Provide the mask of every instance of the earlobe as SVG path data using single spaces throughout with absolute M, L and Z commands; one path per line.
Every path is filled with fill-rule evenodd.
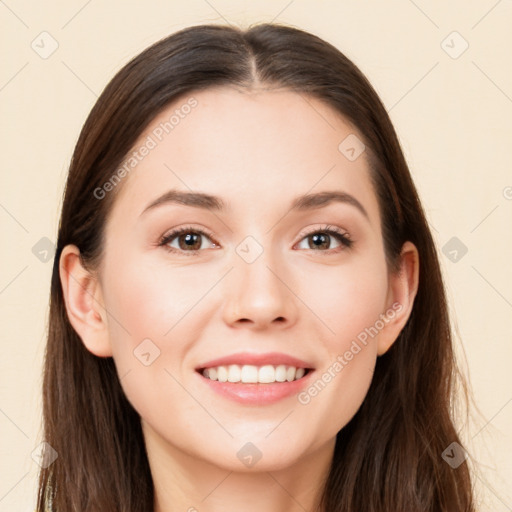
M 387 321 L 384 328 L 379 335 L 378 342 L 378 356 L 382 355 L 387 352 L 395 341 L 406 324 L 412 311 L 418 288 L 419 278 L 419 254 L 415 245 L 411 242 L 407 241 L 403 245 L 400 257 L 400 269 L 398 273 L 390 274 L 386 315 Z
M 97 278 L 86 269 L 81 262 L 79 249 L 73 245 L 67 245 L 62 251 L 59 262 L 59 272 L 67 315 L 71 324 L 88 350 L 95 355 L 101 357 L 107 357 L 112 355 L 108 331 L 107 315 L 102 301 L 101 288 Z

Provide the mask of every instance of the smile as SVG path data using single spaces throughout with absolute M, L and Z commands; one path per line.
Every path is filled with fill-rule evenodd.
M 296 395 L 310 384 L 315 372 L 313 369 L 298 368 L 281 365 L 277 366 L 267 365 L 259 367 L 251 365 L 230 365 L 229 367 L 223 366 L 202 369 L 195 372 L 201 381 L 212 391 L 224 398 L 243 404 L 251 406 L 258 406 L 269 405 Z M 277 380 L 282 378 L 286 376 L 285 380 Z M 234 381 L 228 381 L 229 377 Z

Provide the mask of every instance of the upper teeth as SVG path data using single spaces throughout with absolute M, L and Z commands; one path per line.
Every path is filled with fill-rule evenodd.
M 266 365 L 259 367 L 251 365 L 244 365 L 242 366 L 234 364 L 235 365 L 213 367 L 204 369 L 202 373 L 204 377 L 222 382 L 262 383 L 283 382 L 296 380 L 304 376 L 305 372 L 305 368 L 298 368 L 291 366 L 280 365 L 276 366 L 270 365 Z

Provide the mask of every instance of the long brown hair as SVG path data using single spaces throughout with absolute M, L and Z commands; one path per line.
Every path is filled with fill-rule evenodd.
M 407 239 L 415 244 L 420 254 L 419 287 L 410 318 L 390 350 L 378 358 L 372 383 L 361 407 L 349 423 L 338 433 L 332 465 L 320 503 L 326 512 L 474 512 L 473 491 L 467 461 L 453 469 L 441 455 L 453 442 L 462 445 L 454 425 L 455 379 L 463 378 L 456 365 L 444 288 L 437 253 L 420 201 L 391 121 L 376 92 L 360 70 L 334 46 L 305 31 L 278 24 L 259 24 L 244 30 L 227 26 L 205 25 L 186 28 L 152 45 L 122 68 L 104 90 L 84 124 L 72 158 L 65 191 L 52 276 L 48 336 L 44 366 L 43 399 L 44 440 L 58 453 L 58 459 L 40 472 L 37 510 L 124 512 L 148 512 L 154 508 L 153 485 L 139 417 L 124 394 L 111 357 L 100 358 L 88 352 L 67 318 L 59 274 L 59 258 L 67 243 L 79 247 L 83 264 L 93 271 L 101 261 L 106 220 L 118 190 L 114 190 L 99 201 L 93 192 L 111 178 L 139 136 L 161 110 L 179 97 L 209 87 L 227 85 L 250 88 L 255 84 L 283 88 L 321 99 L 356 127 L 364 142 L 382 218 L 382 231 L 389 268 L 396 270 L 401 247 Z

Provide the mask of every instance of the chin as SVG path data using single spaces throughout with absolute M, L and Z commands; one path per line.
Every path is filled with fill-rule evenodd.
M 281 439 L 276 438 L 276 442 L 274 443 L 263 437 L 259 439 L 254 438 L 254 442 L 245 440 L 241 441 L 234 439 L 223 449 L 221 454 L 213 454 L 208 458 L 208 462 L 224 470 L 242 473 L 247 473 L 277 471 L 289 468 L 299 462 L 305 454 L 302 447 L 299 448 L 295 442 L 290 442 L 289 450 L 283 451 L 282 448 L 283 443 Z

